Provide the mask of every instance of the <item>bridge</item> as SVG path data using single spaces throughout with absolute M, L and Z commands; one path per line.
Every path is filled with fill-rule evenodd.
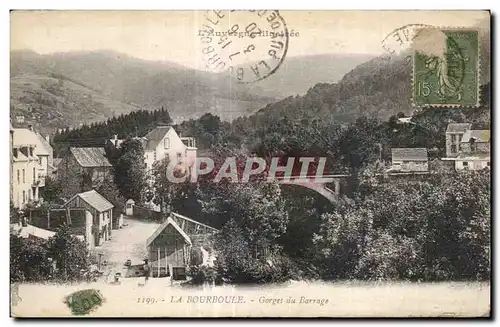
M 294 176 L 282 177 L 276 176 L 275 179 L 279 184 L 284 185 L 294 185 L 306 188 L 314 191 L 318 193 L 324 197 L 332 203 L 336 203 L 340 195 L 340 180 L 349 176 L 345 174 L 338 174 L 336 175 L 310 176 Z M 331 184 L 329 183 L 333 183 L 333 189 L 326 186 L 326 184 Z

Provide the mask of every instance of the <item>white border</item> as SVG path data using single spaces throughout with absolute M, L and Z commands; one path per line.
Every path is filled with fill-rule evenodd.
M 114 2 L 102 0 L 88 0 L 77 4 L 66 1 L 22 1 L 2 1 L 2 9 L 0 19 L 2 42 L 1 61 L 3 65 L 1 95 L 4 119 L 0 120 L 7 127 L 3 129 L 4 136 L 1 143 L 1 153 L 6 154 L 8 146 L 7 141 L 7 128 L 9 112 L 9 44 L 9 9 L 133 9 L 137 10 L 166 9 L 215 9 L 306 9 L 332 9 L 341 10 L 354 9 L 377 10 L 402 10 L 429 9 L 454 10 L 491 9 L 496 13 L 500 2 L 479 0 L 464 2 L 456 1 L 444 1 L 440 3 L 434 0 L 404 1 L 342 1 L 328 2 L 330 6 L 324 6 L 327 2 L 320 0 L 296 1 L 283 1 L 255 0 L 245 3 L 233 1 L 183 1 L 175 2 L 171 1 L 125 0 Z M 1 247 L 3 260 L 1 284 L 2 304 L 2 325 L 11 325 L 15 323 L 13 319 L 9 318 L 9 286 L 8 282 L 9 274 L 8 266 L 9 246 L 8 228 L 4 227 L 5 235 L 2 239 L 5 245 Z M 8 214 L 7 200 L 9 196 L 9 191 L 6 181 L 0 188 L 4 202 L 3 226 L 7 226 Z M 1 165 L 4 178 L 9 175 L 8 156 L 4 156 Z M 290 324 L 290 321 L 256 321 L 251 324 L 262 325 L 281 323 Z M 218 324 L 224 323 L 237 324 L 245 323 L 240 321 L 213 321 Z M 83 323 L 90 325 L 101 325 L 107 322 L 88 321 Z M 173 325 L 178 323 L 173 321 L 159 321 L 156 323 Z M 495 197 L 493 203 L 500 203 L 500 195 L 494 191 Z M 499 113 L 495 114 L 494 125 L 497 131 Z M 140 326 L 145 322 L 129 322 L 128 324 Z M 437 322 L 421 321 L 427 325 L 437 325 Z M 346 322 L 332 321 L 327 323 L 338 325 Z M 185 324 L 197 325 L 200 321 L 193 321 Z M 495 262 L 498 263 L 498 256 L 495 251 Z M 494 169 L 497 169 L 496 160 L 494 160 Z M 354 322 L 351 323 L 362 324 L 361 320 Z M 32 322 L 24 322 L 24 324 L 35 324 Z M 52 320 L 44 324 L 53 324 Z M 495 71 L 492 76 L 496 75 L 497 71 L 495 66 Z M 65 324 L 72 321 L 61 321 Z M 498 139 L 495 131 L 494 139 Z M 460 5 L 466 5 L 466 7 L 457 7 Z M 307 321 L 297 321 L 307 324 Z M 387 325 L 386 321 L 379 322 Z M 124 320 L 119 323 L 128 323 Z M 44 300 L 42 295 L 39 300 Z M 495 226 L 499 225 L 497 220 Z M 498 142 L 494 142 L 495 147 Z

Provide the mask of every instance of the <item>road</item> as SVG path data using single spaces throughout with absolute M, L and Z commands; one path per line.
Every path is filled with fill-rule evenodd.
M 107 265 L 104 270 L 104 275 L 111 279 L 115 272 L 121 272 L 124 277 L 127 270 L 124 264 L 127 259 L 131 260 L 133 265 L 138 265 L 142 264 L 144 259 L 147 258 L 146 241 L 154 232 L 158 228 L 160 224 L 140 221 L 130 218 L 124 218 L 124 225 L 129 225 L 117 230 L 112 230 L 111 240 L 104 242 L 102 246 L 98 247 L 98 252 L 103 253 L 102 261 L 107 260 Z

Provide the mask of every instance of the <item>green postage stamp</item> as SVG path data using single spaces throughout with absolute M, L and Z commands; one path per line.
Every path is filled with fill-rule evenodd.
M 420 107 L 436 106 L 451 107 L 459 107 L 478 106 L 480 97 L 479 88 L 479 48 L 478 31 L 469 29 L 423 28 L 417 34 L 413 42 L 414 51 L 413 70 L 413 105 Z

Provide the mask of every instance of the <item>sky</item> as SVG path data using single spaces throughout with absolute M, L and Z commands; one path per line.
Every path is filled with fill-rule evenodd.
M 198 34 L 201 26 L 206 22 L 205 16 L 215 17 L 213 13 L 207 13 L 199 11 L 13 11 L 11 15 L 11 50 L 29 49 L 41 54 L 58 52 L 112 50 L 140 59 L 160 61 L 169 61 L 193 68 L 203 69 L 204 64 L 200 54 L 201 44 Z M 289 38 L 288 56 L 316 55 L 337 53 L 380 54 L 384 52 L 380 42 L 394 30 L 408 24 L 423 24 L 452 27 L 471 27 L 481 22 L 488 21 L 489 13 L 485 11 L 314 11 L 279 11 L 289 30 L 299 34 Z

